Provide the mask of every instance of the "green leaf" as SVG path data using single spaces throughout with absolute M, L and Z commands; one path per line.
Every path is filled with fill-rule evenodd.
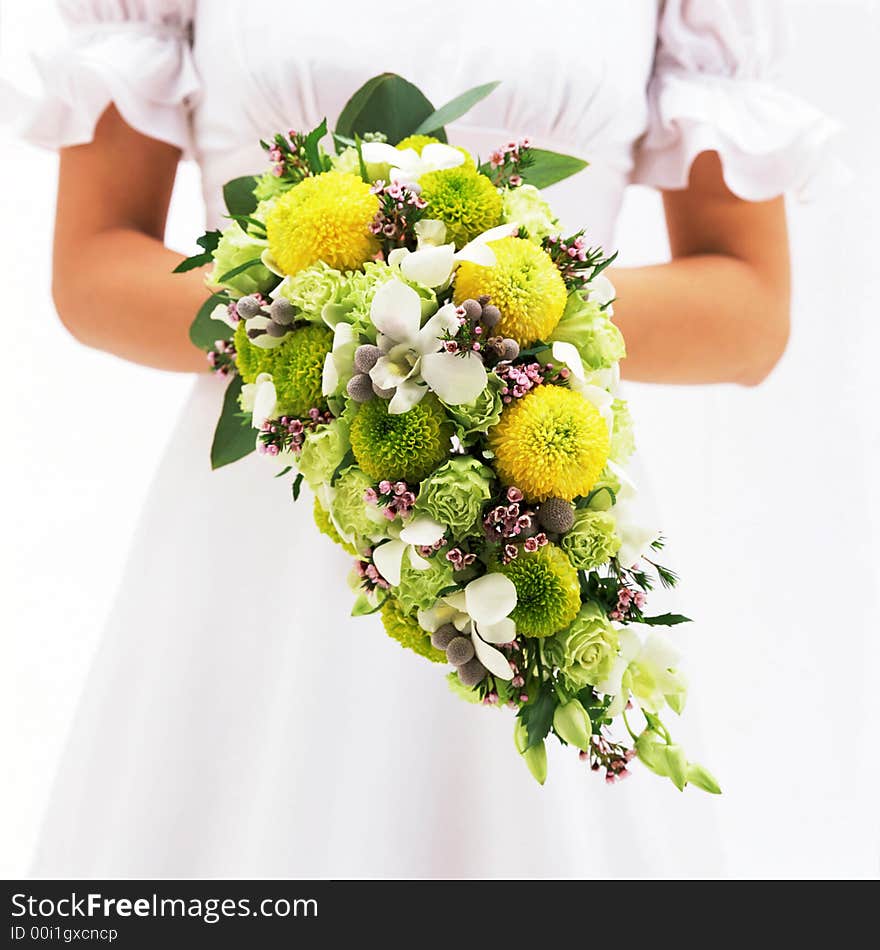
M 213 252 L 217 247 L 221 237 L 221 232 L 217 229 L 206 233 L 197 239 L 197 244 L 203 248 L 202 252 L 186 258 L 173 269 L 172 273 L 182 273 L 213 262 Z
M 228 386 L 224 398 L 222 411 L 217 424 L 211 449 L 211 465 L 213 470 L 236 461 L 246 456 L 255 450 L 256 440 L 256 431 L 240 418 L 239 397 L 243 385 L 240 377 L 236 377 Z
M 535 700 L 522 708 L 520 715 L 527 731 L 528 739 L 526 749 L 540 745 L 549 733 L 552 724 L 554 712 L 557 705 L 556 696 L 548 689 L 542 689 Z
M 691 618 L 679 614 L 665 613 L 667 614 L 658 615 L 651 617 L 641 617 L 638 622 L 650 626 L 672 626 L 684 623 L 692 622 Z
M 580 158 L 547 150 L 532 148 L 528 151 L 532 160 L 529 165 L 522 170 L 522 177 L 525 182 L 541 189 L 545 188 L 575 174 L 587 167 L 588 163 Z
M 256 183 L 255 176 L 244 176 L 229 181 L 223 188 L 224 201 L 228 210 L 231 215 L 249 215 L 257 208 L 257 200 L 253 193 Z
M 494 81 L 473 88 L 459 95 L 424 119 L 414 130 L 412 134 L 425 134 L 432 133 L 438 129 L 443 129 L 445 125 L 459 118 L 469 111 L 475 104 L 485 98 L 499 85 L 501 81 Z
M 327 121 L 325 117 L 321 123 L 306 136 L 304 144 L 305 150 L 305 157 L 311 171 L 316 175 L 325 170 L 324 162 L 321 156 L 319 145 L 320 140 L 327 134 Z
M 292 466 L 288 465 L 275 475 L 274 478 L 280 478 L 288 474 L 292 470 Z
M 214 294 L 206 300 L 199 309 L 189 329 L 189 336 L 194 345 L 206 351 L 212 350 L 217 339 L 227 339 L 231 337 L 232 331 L 227 325 L 211 318 L 210 315 L 217 305 L 221 304 L 226 305 L 229 301 L 229 297 L 223 294 Z
M 294 502 L 298 501 L 304 477 L 302 473 L 298 473 L 292 484 L 292 495 Z
M 266 228 L 265 223 L 249 215 L 230 214 L 225 217 L 236 221 L 245 233 L 250 233 L 245 225 L 249 225 L 262 233 L 257 237 L 266 237 Z
M 382 598 L 376 606 L 372 605 L 366 595 L 361 592 L 356 599 L 352 608 L 351 613 L 351 617 L 366 616 L 378 612 L 381 608 L 385 598 Z
M 262 258 L 255 258 L 233 268 L 214 280 L 215 283 L 220 284 L 237 275 L 257 265 L 262 265 Z
M 416 86 L 395 73 L 383 73 L 367 81 L 347 102 L 337 122 L 336 135 L 352 139 L 357 135 L 374 132 L 384 133 L 392 145 L 411 134 L 429 116 L 435 112 L 434 106 Z M 441 130 L 433 130 L 438 139 L 446 141 L 445 133 Z
M 695 763 L 689 763 L 687 767 L 686 776 L 687 782 L 711 794 L 719 795 L 722 794 L 721 788 L 714 776 L 705 768 Z

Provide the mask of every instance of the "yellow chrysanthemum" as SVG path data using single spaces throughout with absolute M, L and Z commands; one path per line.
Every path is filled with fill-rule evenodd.
M 444 221 L 447 229 L 447 238 L 459 248 L 480 234 L 500 223 L 502 211 L 502 199 L 497 189 L 487 177 L 466 162 L 458 167 L 430 172 L 420 177 L 421 196 L 427 201 L 429 216 Z
M 505 409 L 498 424 L 489 431 L 488 442 L 495 456 L 493 465 L 504 484 L 518 486 L 529 501 L 543 501 L 551 496 L 570 500 L 587 495 L 600 476 L 608 458 L 610 441 L 607 425 L 596 406 L 578 393 L 565 388 L 548 384 L 540 386 Z
M 507 237 L 489 244 L 496 256 L 496 264 L 491 268 L 464 261 L 458 268 L 454 294 L 456 303 L 486 294 L 501 313 L 501 319 L 494 332 L 515 340 L 522 346 L 529 346 L 537 340 L 546 340 L 557 326 L 565 309 L 567 294 L 565 284 L 557 268 L 545 251 L 531 241 L 514 237 Z
M 421 134 L 413 134 L 405 138 L 397 143 L 396 147 L 402 150 L 410 147 L 420 154 L 425 145 L 440 142 L 437 138 L 429 135 Z
M 294 274 L 320 261 L 339 270 L 355 269 L 375 255 L 379 248 L 377 240 L 369 231 L 369 226 L 379 207 L 378 197 L 371 193 L 370 186 L 355 175 L 344 172 L 330 171 L 304 180 L 279 198 L 265 220 L 270 252 L 275 261 L 286 274 Z

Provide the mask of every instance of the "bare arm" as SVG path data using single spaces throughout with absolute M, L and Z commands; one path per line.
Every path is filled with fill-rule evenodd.
M 203 354 L 190 343 L 187 330 L 197 309 L 207 296 L 202 270 L 174 276 L 171 271 L 182 258 L 162 244 L 167 212 L 179 158 L 179 149 L 144 136 L 130 128 L 111 105 L 100 120 L 92 143 L 63 149 L 61 155 L 53 263 L 53 294 L 61 321 L 79 341 L 138 363 L 170 370 L 197 371 L 208 368 Z
M 663 194 L 672 258 L 671 263 L 637 268 L 619 268 L 610 273 L 620 299 L 615 303 L 615 319 L 626 337 L 628 357 L 621 366 L 625 376 L 635 380 L 669 383 L 734 382 L 753 386 L 765 378 L 784 352 L 789 330 L 789 261 L 784 199 L 749 203 L 734 196 L 724 184 L 718 153 L 704 153 L 695 160 L 687 189 Z

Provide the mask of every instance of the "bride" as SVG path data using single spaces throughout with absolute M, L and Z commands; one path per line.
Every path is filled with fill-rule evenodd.
M 64 754 L 33 873 L 61 877 L 525 877 L 718 876 L 725 872 L 713 812 L 718 803 L 640 777 L 607 790 L 572 756 L 557 756 L 546 787 L 537 787 L 511 748 L 509 716 L 471 709 L 449 694 L 443 679 L 386 637 L 372 620 L 350 621 L 346 556 L 315 534 L 307 504 L 291 505 L 286 487 L 261 477 L 254 456 L 212 474 L 207 459 L 222 386 L 187 337 L 188 324 L 205 297 L 204 274 L 170 275 L 180 256 L 162 245 L 165 219 L 179 160 L 194 157 L 201 169 L 209 227 L 221 226 L 223 181 L 264 168 L 258 138 L 336 118 L 348 96 L 372 74 L 398 71 L 440 104 L 475 84 L 501 78 L 501 88 L 450 129 L 451 139 L 478 154 L 518 136 L 590 159 L 587 171 L 555 187 L 549 197 L 573 229 L 587 223 L 591 242 L 613 247 L 613 225 L 628 182 L 662 188 L 673 261 L 657 266 L 615 270 L 616 318 L 628 341 L 627 378 L 660 383 L 761 382 L 781 356 L 788 333 L 788 258 L 783 191 L 803 189 L 817 170 L 830 126 L 819 114 L 769 85 L 780 27 L 775 4 L 753 0 L 599 0 L 495 7 L 454 0 L 416 6 L 392 0 L 369 11 L 350 0 L 338 0 L 320 17 L 311 6 L 256 0 L 64 0 L 72 44 L 46 67 L 47 97 L 28 125 L 31 140 L 61 150 L 53 281 L 59 317 L 78 340 L 140 364 L 199 374 L 149 495 L 123 582 Z

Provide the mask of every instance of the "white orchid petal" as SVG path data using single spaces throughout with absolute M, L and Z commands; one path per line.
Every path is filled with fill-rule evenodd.
M 432 633 L 444 624 L 452 622 L 459 612 L 453 607 L 443 602 L 438 602 L 435 606 L 425 610 L 419 610 L 417 613 L 417 619 L 421 627 L 427 631 Z
M 334 330 L 332 347 L 334 351 L 355 341 L 357 336 L 352 325 L 345 322 L 336 323 Z
M 409 377 L 412 368 L 407 365 L 403 365 L 387 355 L 379 358 L 369 372 L 370 379 L 381 389 L 392 389 L 400 384 Z
M 416 343 L 416 347 L 420 353 L 425 354 L 436 352 L 440 347 L 447 332 L 451 333 L 457 330 L 459 326 L 459 319 L 456 306 L 450 303 L 445 305 L 430 318 L 420 330 Z
M 514 621 L 508 617 L 506 617 L 496 623 L 492 624 L 480 624 L 478 629 L 481 637 L 489 643 L 498 644 L 510 643 L 516 638 L 516 625 Z
M 267 374 L 260 374 L 256 380 L 253 401 L 252 426 L 259 430 L 267 420 L 274 417 L 277 404 L 276 390 L 271 376 Z
M 600 274 L 589 283 L 587 301 L 597 303 L 600 307 L 606 305 L 615 298 L 616 294 L 615 288 L 609 278 L 604 274 Z
M 458 590 L 449 595 L 444 598 L 445 602 L 457 611 L 466 615 L 467 611 L 466 596 L 464 590 Z
M 417 515 L 406 525 L 400 530 L 400 539 L 408 544 L 419 545 L 432 545 L 439 541 L 445 535 L 446 527 L 426 515 Z
M 407 545 L 402 540 L 390 540 L 373 549 L 373 561 L 378 571 L 387 582 L 396 588 L 400 583 L 402 561 Z
M 234 330 L 237 326 L 237 321 L 232 317 L 226 304 L 217 304 L 212 310 L 210 314 L 210 318 L 224 323 Z
M 470 582 L 465 589 L 467 611 L 477 624 L 493 625 L 509 615 L 516 605 L 517 601 L 516 589 L 512 581 L 501 573 L 489 573 Z
M 421 219 L 415 223 L 414 229 L 417 239 L 419 250 L 426 246 L 438 246 L 446 243 L 447 228 L 445 222 L 438 219 Z M 392 256 L 396 251 L 392 251 L 389 255 L 389 263 L 392 263 Z
M 391 250 L 387 257 L 387 262 L 390 267 L 399 267 L 403 260 L 409 256 L 412 252 L 407 247 L 399 247 Z
M 267 247 L 262 252 L 260 256 L 262 265 L 278 276 L 283 277 L 287 276 L 285 272 L 275 260 Z
M 421 162 L 433 170 L 442 170 L 460 166 L 464 161 L 464 154 L 458 149 L 443 143 L 428 143 L 422 149 L 420 155 Z
M 449 280 L 453 269 L 455 249 L 453 244 L 448 244 L 437 246 L 427 245 L 401 259 L 400 264 L 401 273 L 408 279 L 432 288 L 441 286 Z
M 450 405 L 467 405 L 473 403 L 486 387 L 488 379 L 484 365 L 476 354 L 469 354 L 464 357 L 444 352 L 423 355 L 421 363 L 421 375 L 430 388 L 437 394 L 440 399 Z
M 418 332 L 421 322 L 421 301 L 415 290 L 399 280 L 392 280 L 383 284 L 376 290 L 371 306 L 371 320 L 378 331 L 398 342 L 402 342 L 414 338 Z
M 471 637 L 476 656 L 487 670 L 500 679 L 509 680 L 514 677 L 508 659 L 498 650 L 481 639 L 478 633 L 474 632 Z
M 388 412 L 393 415 L 404 414 L 418 404 L 427 392 L 427 387 L 412 379 L 406 379 L 396 386 L 395 393 L 388 405 Z
M 431 566 L 431 562 L 417 553 L 414 547 L 410 547 L 408 553 L 410 563 L 413 568 L 417 570 L 428 570 Z
M 552 354 L 555 361 L 561 362 L 570 369 L 573 375 L 579 380 L 585 380 L 585 373 L 583 365 L 583 361 L 576 347 L 569 342 L 557 341 L 552 344 Z
M 493 250 L 485 244 L 472 242 L 456 253 L 455 258 L 456 264 L 465 261 L 486 267 L 492 267 L 496 264 L 497 260 Z
M 402 151 L 387 143 L 373 142 L 362 142 L 361 147 L 361 154 L 365 164 L 386 164 L 394 166 L 398 166 L 408 160 L 408 156 Z

